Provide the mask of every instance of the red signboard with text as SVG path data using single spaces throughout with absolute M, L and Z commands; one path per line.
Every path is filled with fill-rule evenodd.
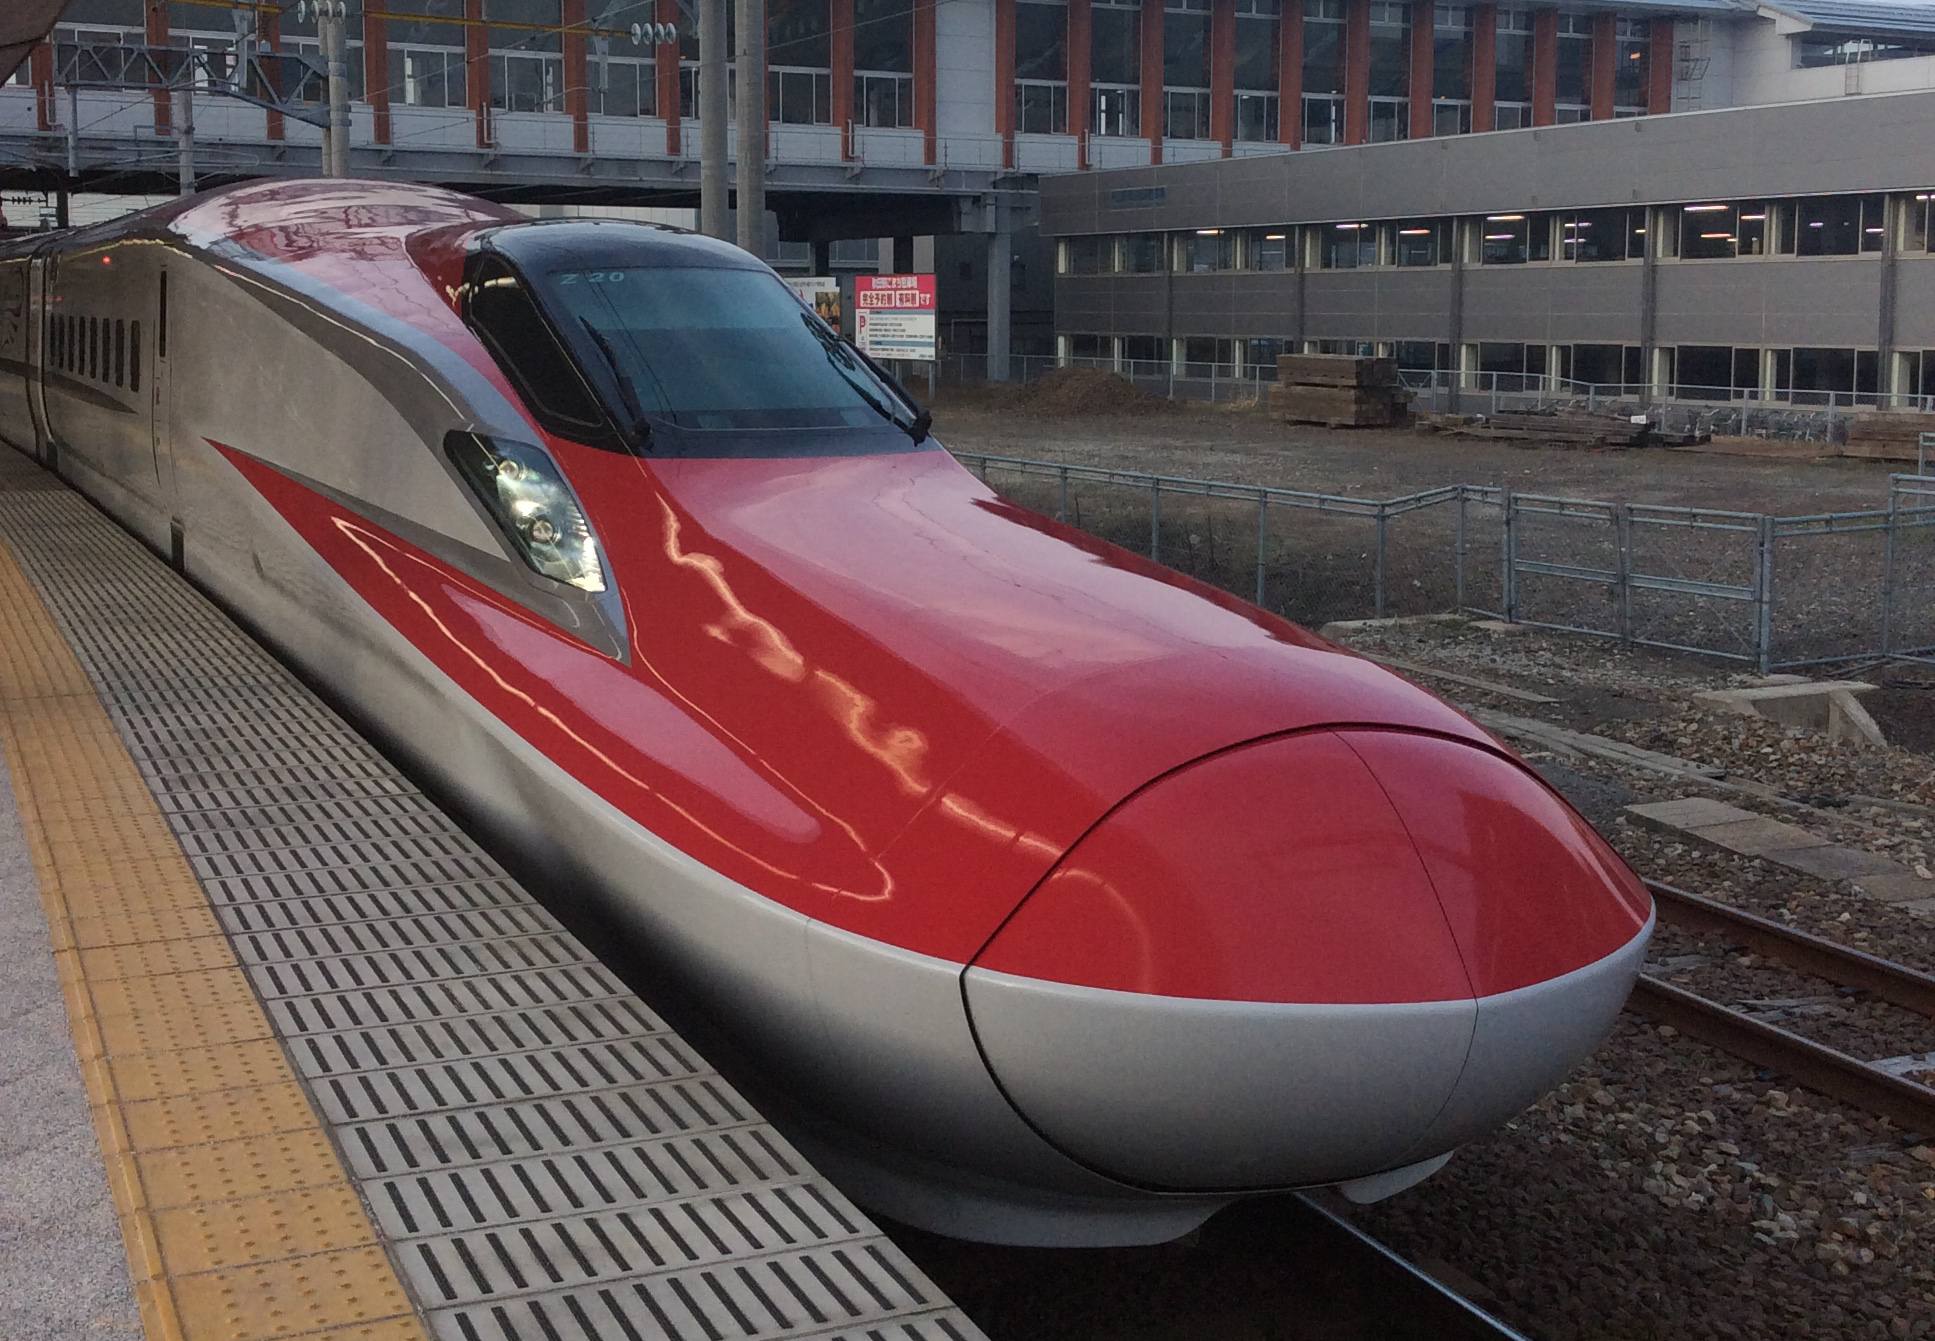
M 937 290 L 934 274 L 856 275 L 855 296 L 856 345 L 873 358 L 931 361 L 936 357 Z

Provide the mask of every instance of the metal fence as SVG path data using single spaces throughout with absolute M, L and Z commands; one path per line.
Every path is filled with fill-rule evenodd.
M 1868 511 L 1791 516 L 1560 498 L 1463 483 L 1381 500 L 976 454 L 956 455 L 1003 496 L 1310 626 L 1343 619 L 1452 611 L 1744 662 L 1762 672 L 1886 658 L 1935 661 L 1935 475 L 1895 475 L 1886 506 Z
M 1875 410 L 1935 411 L 1935 395 L 1796 389 L 1770 397 L 1755 390 L 1676 384 L 1666 392 L 1633 383 L 1589 383 L 1537 374 L 1400 370 L 1400 378 L 1418 411 L 1475 414 L 1558 409 L 1579 409 L 1643 417 L 1664 432 L 1735 436 L 1758 436 L 1817 442 L 1844 442 L 1854 415 Z M 1258 400 L 1275 384 L 1275 366 L 1177 360 L 1066 358 L 1049 355 L 1015 355 L 1010 360 L 1009 381 L 1029 382 L 1058 367 L 1081 366 L 1115 372 L 1143 390 L 1169 398 L 1227 403 Z M 951 353 L 933 365 L 940 380 L 956 385 L 973 385 L 987 380 L 986 356 Z

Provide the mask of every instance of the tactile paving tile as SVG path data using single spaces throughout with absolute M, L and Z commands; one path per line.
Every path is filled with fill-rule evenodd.
M 164 1076 L 127 1073 L 131 1133 L 162 1148 L 149 1191 L 155 1206 L 275 1190 L 274 1143 L 313 1139 L 276 1115 L 306 1101 L 325 1117 L 396 1264 L 436 1336 L 452 1341 L 698 1341 L 772 1337 L 817 1341 L 979 1341 L 976 1328 L 685 1044 L 380 755 L 191 588 L 71 494 L 0 494 L 0 523 L 82 661 L 190 863 L 287 1056 L 286 1066 L 258 1054 L 218 1097 L 179 1095 Z M 365 1245 L 286 1262 L 199 1261 L 183 1321 L 216 1326 L 242 1295 L 273 1300 L 295 1331 Z M 233 1149 L 217 1189 L 169 1179 L 166 1144 L 189 1135 Z M 139 976 L 105 984 L 124 998 L 108 1026 L 188 1046 L 170 1021 L 142 1018 Z M 137 954 L 122 966 L 110 936 L 87 950 L 133 974 L 162 968 Z M 195 1009 L 219 1033 L 225 1005 L 217 993 Z M 13 694 L 73 692 L 71 685 L 20 683 Z M 78 813 L 61 842 L 86 842 L 89 821 Z M 395 1301 L 370 1299 L 368 1317 L 382 1317 Z M 254 1236 L 272 1246 L 282 1221 Z M 339 1206 L 319 1190 L 317 1214 Z

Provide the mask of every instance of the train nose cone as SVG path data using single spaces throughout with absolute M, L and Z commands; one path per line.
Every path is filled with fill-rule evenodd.
M 1078 843 L 990 942 L 964 976 L 969 1010 L 989 1068 L 1020 1112 L 1050 1140 L 1092 1167 L 1133 1183 L 1193 1192 L 1318 1183 L 1362 1176 L 1429 1157 L 1508 1116 L 1586 1052 L 1617 1011 L 1630 971 L 1607 1004 L 1606 961 L 1624 962 L 1646 915 L 1644 891 L 1571 811 L 1515 766 L 1473 746 L 1397 732 L 1338 730 L 1278 738 L 1225 752 L 1169 775 L 1123 804 Z M 1488 1010 L 1488 1001 L 1521 998 L 1510 1011 Z M 1557 1012 L 1564 1024 L 1521 1033 Z M 1595 990 L 1566 984 L 1583 972 Z

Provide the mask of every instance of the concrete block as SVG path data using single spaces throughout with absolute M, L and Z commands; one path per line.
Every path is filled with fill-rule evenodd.
M 1772 720 L 1788 726 L 1827 732 L 1830 739 L 1878 747 L 1886 746 L 1885 738 L 1871 716 L 1860 706 L 1855 696 L 1875 689 L 1875 685 L 1851 681 L 1807 681 L 1786 677 L 1770 677 L 1758 685 L 1724 690 L 1697 691 L 1692 699 L 1706 706 Z
M 1935 898 L 1927 898 L 1918 900 L 1899 902 L 1894 905 L 1897 907 L 1920 915 L 1935 917 Z
M 1935 881 L 1924 880 L 1908 872 L 1897 874 L 1886 874 L 1855 878 L 1853 884 L 1860 893 L 1877 900 L 1906 906 L 1927 902 L 1935 905 Z
M 1495 634 L 1521 634 L 1529 631 L 1526 625 L 1499 620 L 1482 620 L 1474 623 L 1473 628 Z
M 1835 845 L 1786 850 L 1769 854 L 1769 859 L 1796 870 L 1828 880 L 1853 880 L 1901 875 L 1913 878 L 1911 873 L 1899 864 L 1879 854 Z
M 1762 817 L 1744 821 L 1693 828 L 1686 831 L 1692 837 L 1743 855 L 1768 857 L 1805 848 L 1828 846 L 1827 840 L 1798 827 Z
M 1626 806 L 1624 811 L 1643 826 L 1660 830 L 1681 831 L 1723 824 L 1742 822 L 1759 818 L 1755 812 L 1707 798 L 1688 798 Z

